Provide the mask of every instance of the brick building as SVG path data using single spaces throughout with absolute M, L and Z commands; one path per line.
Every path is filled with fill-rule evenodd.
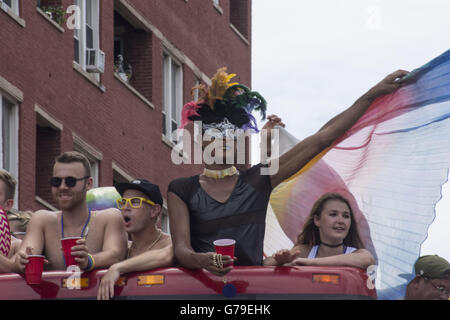
M 49 185 L 54 157 L 64 151 L 76 150 L 85 154 L 91 161 L 96 186 L 110 186 L 117 181 L 127 181 L 136 177 L 144 177 L 160 185 L 164 198 L 170 181 L 177 177 L 197 174 L 200 170 L 199 166 L 177 166 L 171 162 L 171 152 L 174 145 L 169 135 L 179 124 L 182 105 L 191 100 L 191 88 L 198 83 L 207 83 L 218 67 L 227 66 L 229 71 L 239 75 L 233 80 L 251 86 L 251 0 L 0 0 L 0 123 L 1 129 L 0 166 L 18 177 L 17 207 L 22 210 L 54 209 Z M 123 60 L 120 65 L 119 54 Z

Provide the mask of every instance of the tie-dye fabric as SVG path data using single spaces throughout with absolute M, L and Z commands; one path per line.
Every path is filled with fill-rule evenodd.
M 266 251 L 274 251 L 270 244 L 276 238 L 288 238 L 295 241 L 315 201 L 325 192 L 339 192 L 348 197 L 354 209 L 360 233 L 367 249 L 372 252 L 378 263 L 376 285 L 379 299 L 396 299 L 402 297 L 408 280 L 412 276 L 414 262 L 419 257 L 421 245 L 427 237 L 427 231 L 435 217 L 435 206 L 442 196 L 441 189 L 447 180 L 450 164 L 450 50 L 410 74 L 410 82 L 392 94 L 377 99 L 355 125 L 331 147 L 311 161 L 308 165 L 273 191 L 270 203 L 284 234 L 269 226 L 266 239 Z M 293 140 L 285 135 L 285 130 L 281 130 L 280 139 Z

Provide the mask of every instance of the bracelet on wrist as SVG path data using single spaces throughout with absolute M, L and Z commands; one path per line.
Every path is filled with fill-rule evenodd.
M 88 263 L 86 267 L 85 271 L 92 271 L 95 267 L 95 261 L 92 255 L 90 254 L 88 254 Z

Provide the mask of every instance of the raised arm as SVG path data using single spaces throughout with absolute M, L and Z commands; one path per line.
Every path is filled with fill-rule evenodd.
M 279 159 L 279 170 L 271 176 L 271 183 L 274 188 L 280 183 L 296 173 L 317 155 L 331 146 L 334 141 L 340 137 L 356 123 L 359 118 L 363 115 L 375 99 L 382 96 L 393 92 L 398 89 L 402 84 L 397 80 L 405 75 L 409 72 L 402 70 L 398 70 L 385 78 L 357 100 L 352 106 L 329 121 L 316 133 L 300 142 L 289 151 L 282 155 Z
M 276 115 L 270 115 L 267 117 L 267 121 L 268 120 L 261 130 L 260 137 L 261 142 L 260 143 L 260 162 L 262 162 L 262 164 L 266 160 L 271 157 L 271 146 L 272 144 L 271 139 L 272 141 L 271 130 L 276 126 L 280 126 L 284 128 L 285 124 L 282 122 L 281 118 Z M 263 147 L 265 143 L 266 149 L 265 151 Z
M 172 192 L 168 192 L 168 210 L 170 222 L 170 228 L 174 249 L 174 253 L 177 260 L 182 266 L 191 269 L 197 269 L 204 268 L 213 273 L 221 276 L 229 272 L 233 267 L 225 267 L 221 270 L 213 265 L 213 252 L 203 253 L 198 253 L 193 250 L 190 239 L 190 225 L 188 208 L 182 199 Z M 223 257 L 224 266 L 232 262 L 231 258 Z

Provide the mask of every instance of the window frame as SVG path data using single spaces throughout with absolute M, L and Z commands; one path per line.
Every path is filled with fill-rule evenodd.
M 96 49 L 100 49 L 100 4 L 99 0 L 74 0 L 74 4 L 80 8 L 80 29 L 74 29 L 74 55 L 75 53 L 75 41 L 78 41 L 78 62 L 76 59 L 75 55 L 73 61 L 78 64 L 86 72 L 86 65 L 87 59 L 86 55 L 87 49 Z M 92 29 L 93 34 L 92 36 L 93 48 L 88 48 L 87 46 L 87 26 Z M 91 5 L 91 27 L 87 23 L 87 5 L 88 1 Z M 96 78 L 99 82 L 99 74 L 96 73 Z
M 8 5 L 4 0 L 0 0 L 0 4 L 2 7 L 2 9 L 4 5 L 5 6 L 11 9 L 13 13 L 19 16 L 19 0 L 11 0 L 11 6 Z
M 0 168 L 9 172 L 18 182 L 16 188 L 17 191 L 19 187 L 19 144 L 19 104 L 2 92 L 0 90 Z M 7 134 L 9 135 L 9 140 L 7 152 L 9 166 L 7 169 L 3 161 L 3 156 L 5 152 L 3 145 L 3 124 L 4 108 L 6 108 L 9 107 L 7 123 L 9 125 Z M 14 207 L 17 208 L 18 204 L 18 192 L 16 192 L 14 198 Z M 5 104 L 5 100 L 9 105 L 9 106 Z
M 103 159 L 103 154 L 87 143 L 80 137 L 77 134 L 73 133 L 73 147 L 74 151 L 80 152 L 88 159 L 91 166 L 91 176 L 93 179 L 93 188 L 99 187 L 100 167 L 100 163 Z
M 181 123 L 181 113 L 183 105 L 183 65 L 168 52 L 164 52 L 163 57 L 163 106 L 162 111 L 165 122 L 163 128 L 163 135 L 171 141 L 173 141 L 172 133 L 177 129 L 178 129 Z M 175 84 L 173 81 L 173 74 L 174 76 L 173 67 L 174 65 L 178 67 L 175 71 Z M 173 122 L 176 122 L 176 129 L 173 128 Z M 175 89 L 175 94 L 173 94 L 173 89 Z M 173 101 L 175 95 L 175 105 Z M 175 117 L 172 116 L 175 111 Z M 173 88 L 174 84 L 176 88 Z

